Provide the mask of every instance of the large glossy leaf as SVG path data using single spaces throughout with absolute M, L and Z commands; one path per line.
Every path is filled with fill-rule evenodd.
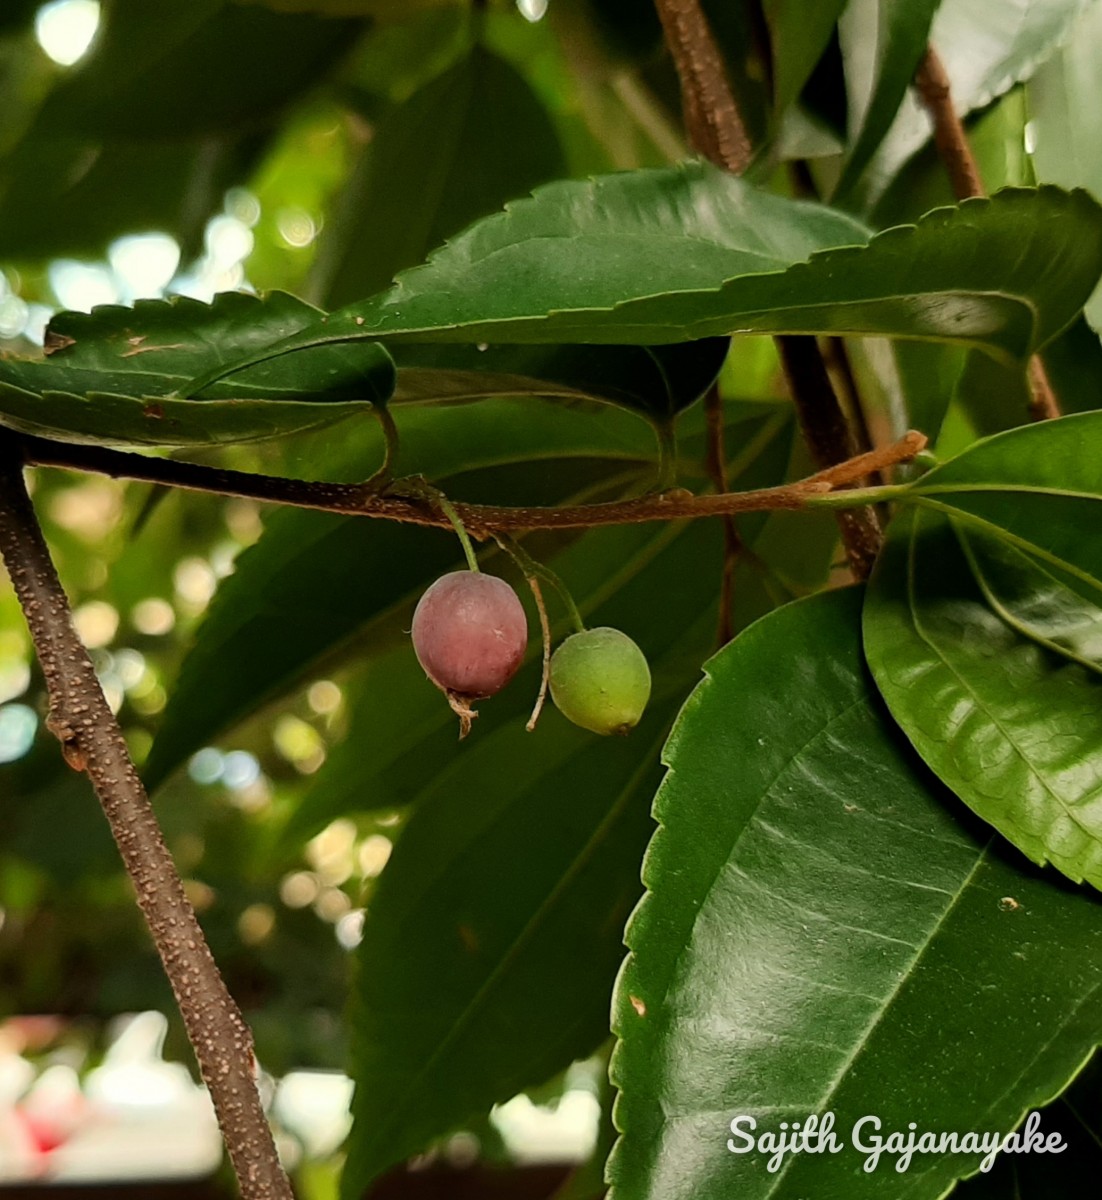
M 318 267 L 312 290 L 328 308 L 344 305 L 386 288 L 398 272 L 422 262 L 428 252 L 476 219 L 497 211 L 506 201 L 563 174 L 564 160 L 551 119 L 524 77 L 502 59 L 476 46 L 464 59 L 382 118 L 357 168 L 350 175 L 333 221 L 324 230 Z
M 892 712 L 924 759 L 963 800 L 1037 863 L 1050 862 L 1070 877 L 1102 886 L 1102 679 L 1102 590 L 1089 598 L 1046 570 L 1036 559 L 995 543 L 939 513 L 920 509 L 899 519 L 878 571 L 864 621 L 870 665 Z
M 687 701 L 665 751 L 670 769 L 655 801 L 659 827 L 644 862 L 646 897 L 628 925 L 631 953 L 617 986 L 613 1019 L 619 1038 L 611 1070 L 621 1093 L 614 1115 L 623 1134 L 609 1165 L 614 1200 L 727 1200 L 732 1196 L 778 1200 L 934 1200 L 979 1165 L 980 1154 L 926 1154 L 899 1175 L 892 1155 L 870 1172 L 848 1142 L 854 1122 L 872 1113 L 888 1131 L 1006 1131 L 1064 1087 L 1102 1036 L 1102 911 L 1094 894 L 1046 878 L 991 833 L 969 819 L 901 741 L 874 694 L 862 662 L 858 629 L 860 592 L 829 592 L 787 607 L 758 622 L 707 665 L 707 678 Z M 835 1115 L 839 1152 L 787 1156 L 777 1171 L 766 1170 L 766 1154 L 728 1152 L 731 1120 L 755 1117 L 758 1135 L 827 1111 Z
M 866 646 L 877 681 L 897 720 L 934 771 L 969 805 L 1037 862 L 1050 861 L 1071 878 L 1102 885 L 1102 715 L 1093 622 L 1102 604 L 1102 489 L 1093 463 L 1102 433 L 1102 414 L 1092 412 L 1017 429 L 986 439 L 915 482 L 907 496 L 920 507 L 896 521 L 866 609 Z
M 287 510 L 274 514 L 261 541 L 238 559 L 234 574 L 224 582 L 176 684 L 144 772 L 149 787 L 155 787 L 192 752 L 273 697 L 284 692 L 320 662 L 349 647 L 350 640 L 403 604 L 461 557 L 455 537 L 445 532 L 365 519 Z M 552 468 L 557 460 L 579 458 L 591 468 L 602 462 L 637 467 L 653 454 L 651 434 L 643 423 L 610 410 L 601 421 L 587 420 L 558 406 L 496 400 L 469 410 L 459 407 L 411 409 L 401 415 L 402 451 L 401 467 L 437 480 L 508 464 L 514 471 L 487 492 L 487 480 L 460 479 L 448 485 L 458 496 L 503 501 L 550 500 L 563 488 Z M 372 430 L 356 441 L 358 463 L 347 468 L 349 476 L 364 478 L 378 462 L 379 446 Z
M 1032 128 L 1033 163 L 1040 180 L 1068 186 L 1084 186 L 1097 196 L 1102 194 L 1102 84 L 1097 67 L 1102 50 L 1102 7 L 1092 3 L 1084 9 L 1074 24 L 1066 44 L 1034 74 L 1028 85 L 1028 98 Z M 1095 330 L 1102 328 L 1102 298 L 1096 293 L 1086 308 L 1087 316 Z
M 988 438 L 923 476 L 907 492 L 907 499 L 964 520 L 1020 547 L 1041 561 L 1071 575 L 1093 591 L 1102 582 L 1102 480 L 1095 464 L 1102 442 L 1102 412 L 1089 412 L 1019 428 Z
M 845 0 L 810 0 L 765 0 L 763 8 L 770 32 L 773 63 L 774 108 L 778 115 L 795 102 L 827 46 L 839 16 L 846 5 Z
M 88 58 L 62 79 L 49 98 L 38 122 L 43 131 L 97 138 L 133 139 L 146 137 L 171 139 L 263 124 L 277 114 L 285 103 L 314 83 L 344 53 L 363 26 L 359 21 L 324 20 L 313 16 L 276 14 L 224 0 L 194 0 L 186 5 L 152 5 L 143 0 L 115 0 L 104 12 L 103 26 Z
M 1067 36 L 1086 0 L 941 0 L 930 31 L 930 39 L 949 73 L 955 109 L 962 115 L 991 103 L 1015 84 L 1029 78 Z M 912 92 L 905 97 L 894 120 L 852 198 L 858 206 L 867 210 L 906 160 L 924 145 L 931 136 L 931 120 Z
M 893 122 L 928 43 L 930 28 L 940 0 L 855 0 L 849 4 L 841 26 L 841 36 L 847 69 L 846 76 L 855 128 L 841 177 L 834 193 L 835 202 L 844 205 L 850 202 L 853 189 Z
M 379 297 L 341 311 L 265 353 L 286 354 L 306 346 L 374 337 L 422 341 L 537 343 L 555 341 L 657 344 L 732 332 L 859 332 L 972 343 L 1006 358 L 1023 357 L 1070 322 L 1102 273 L 1102 209 L 1083 192 L 1016 190 L 928 214 L 918 225 L 889 230 L 861 247 L 865 232 L 832 210 L 768 195 L 700 163 L 678 168 L 607 176 L 584 183 L 555 183 L 470 229 Z

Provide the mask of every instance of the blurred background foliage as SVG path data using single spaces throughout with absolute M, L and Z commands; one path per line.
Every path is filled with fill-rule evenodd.
M 143 0 L 6 5 L 0 35 L 0 152 L 0 345 L 27 354 L 53 312 L 180 292 L 203 300 L 227 289 L 285 289 L 330 306 L 372 293 L 471 221 L 549 179 L 662 163 L 683 155 L 676 82 L 653 11 L 613 0 L 488 5 L 353 3 L 150 5 Z M 375 633 L 347 629 L 320 662 L 294 662 L 264 714 L 196 752 L 157 794 L 158 812 L 216 955 L 252 1025 L 267 1068 L 345 1065 L 341 1020 L 349 951 L 414 787 L 380 781 L 345 732 L 379 717 L 378 677 L 367 660 L 376 645 L 394 645 L 408 613 L 397 603 Z M 0 607 L 0 1011 L 103 1015 L 152 1007 L 171 1012 L 170 993 L 134 908 L 106 828 L 84 780 L 66 771 L 44 726 L 44 697 L 13 596 L 5 586 Z M 145 760 L 182 661 L 219 586 L 271 517 L 256 504 L 38 470 L 34 495 L 76 616 L 139 764 Z M 641 421 L 606 408 L 600 446 L 580 456 L 555 423 L 533 436 L 524 462 L 447 471 L 466 498 L 547 498 L 648 485 L 651 438 Z M 238 467 L 307 476 L 333 473 L 333 448 L 369 469 L 379 450 L 375 432 L 345 426 L 281 442 L 234 447 L 206 457 Z M 746 347 L 737 390 L 755 427 L 770 419 L 777 370 L 766 343 Z M 398 530 L 380 554 L 432 555 L 428 570 L 447 567 L 457 550 L 444 535 Z M 223 652 L 266 655 L 278 628 L 238 630 Z M 699 471 L 704 447 L 699 419 L 682 440 L 687 469 Z M 507 402 L 490 402 L 480 427 L 523 419 Z M 425 469 L 411 428 L 405 451 L 410 471 Z M 437 754 L 450 755 L 453 729 L 441 720 Z M 304 601 L 296 619 L 309 626 L 327 618 Z

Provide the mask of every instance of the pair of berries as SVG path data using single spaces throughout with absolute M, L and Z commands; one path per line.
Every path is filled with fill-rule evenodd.
M 426 674 L 453 702 L 465 708 L 471 700 L 491 696 L 501 690 L 521 665 L 528 641 L 527 616 L 514 590 L 501 578 L 471 571 L 457 571 L 440 578 L 424 593 L 415 610 L 411 631 L 415 653 Z M 621 631 L 603 626 L 576 633 L 564 640 L 551 657 L 549 682 L 552 699 L 564 716 L 579 726 L 600 734 L 625 733 L 638 723 L 649 698 L 651 683 L 647 661 L 638 646 Z

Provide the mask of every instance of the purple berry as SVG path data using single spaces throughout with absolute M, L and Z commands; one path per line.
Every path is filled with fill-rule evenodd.
M 492 696 L 504 687 L 520 667 L 526 649 L 528 632 L 526 614 L 514 590 L 499 577 L 468 571 L 459 571 L 445 575 L 432 584 L 420 599 L 414 614 L 411 633 L 415 653 L 426 674 L 441 690 L 471 699 Z

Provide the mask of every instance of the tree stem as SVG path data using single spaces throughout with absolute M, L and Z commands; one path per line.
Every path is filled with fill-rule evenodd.
M 68 468 L 206 492 L 343 514 L 446 528 L 454 527 L 433 498 L 415 494 L 378 493 L 366 485 L 306 481 L 230 470 L 99 447 L 57 442 L 35 437 L 20 438 L 28 464 Z M 469 534 L 484 540 L 497 533 L 539 529 L 579 528 L 720 516 L 741 512 L 802 509 L 809 507 L 808 499 L 857 482 L 872 472 L 912 460 L 926 445 L 926 437 L 913 431 L 894 444 L 834 465 L 804 480 L 774 488 L 698 496 L 682 489 L 620 501 L 562 507 L 510 507 L 457 503 L 452 505 Z
M 943 63 L 933 47 L 929 46 L 915 74 L 915 85 L 933 123 L 934 141 L 957 198 L 961 200 L 986 195 L 981 174 L 962 122 L 953 104 L 949 77 Z M 1039 420 L 1060 417 L 1061 411 L 1040 357 L 1035 354 L 1030 361 L 1028 374 L 1031 394 L 1029 413 L 1032 420 Z
M 27 621 L 50 699 L 47 726 L 60 741 L 65 759 L 73 769 L 86 772 L 105 813 L 172 988 L 213 1104 L 245 1200 L 293 1200 L 290 1185 L 282 1170 L 254 1081 L 255 1068 L 251 1035 L 218 970 L 160 832 L 151 805 L 130 758 L 122 732 L 104 696 L 91 661 L 74 628 L 70 610 L 24 484 L 19 443 L 8 433 L 0 443 L 0 551 Z
M 735 174 L 741 174 L 750 162 L 751 149 L 744 124 L 724 69 L 722 58 L 711 30 L 697 0 L 656 0 L 656 5 L 663 27 L 665 38 L 675 62 L 680 80 L 685 123 L 692 145 L 712 162 Z
M 982 197 L 985 193 L 978 165 L 960 119 L 953 104 L 949 77 L 941 60 L 932 46 L 928 46 L 914 77 L 919 95 L 933 122 L 935 144 L 958 199 Z
M 819 466 L 824 469 L 852 458 L 852 441 L 849 429 L 817 343 L 813 337 L 785 335 L 776 339 L 784 371 L 795 403 L 798 419 L 806 442 Z M 882 542 L 881 531 L 873 509 L 839 511 L 836 516 L 849 562 L 855 577 L 860 580 L 868 578 Z

